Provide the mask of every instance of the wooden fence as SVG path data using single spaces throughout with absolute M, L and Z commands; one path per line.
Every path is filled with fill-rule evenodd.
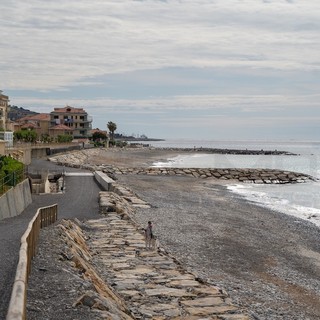
M 22 320 L 26 319 L 26 309 L 27 287 L 28 279 L 31 269 L 31 262 L 37 251 L 37 246 L 39 237 L 40 229 L 54 223 L 57 219 L 57 204 L 47 207 L 39 208 L 37 212 L 29 224 L 27 229 L 21 239 L 21 245 L 19 255 L 19 259 L 9 307 L 6 320 Z

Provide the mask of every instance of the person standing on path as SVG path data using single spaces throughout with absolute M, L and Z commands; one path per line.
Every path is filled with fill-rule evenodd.
M 148 224 L 146 229 L 145 230 L 145 235 L 146 249 L 148 249 L 148 250 L 152 248 L 152 241 L 153 237 L 152 222 L 150 221 L 148 221 Z

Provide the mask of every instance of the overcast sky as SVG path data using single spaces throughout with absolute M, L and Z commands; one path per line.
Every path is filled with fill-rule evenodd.
M 50 112 L 55 107 L 71 106 L 84 108 L 93 118 L 93 126 L 104 130 L 108 121 L 117 123 L 119 133 L 140 134 L 160 138 L 227 139 L 283 139 L 320 140 L 320 0 L 113 0 L 0 0 L 0 90 L 9 95 L 11 104 L 41 112 Z

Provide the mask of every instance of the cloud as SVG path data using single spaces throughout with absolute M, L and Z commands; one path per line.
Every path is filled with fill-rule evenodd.
M 134 113 L 147 112 L 154 113 L 161 113 L 167 110 L 189 110 L 193 111 L 204 110 L 224 110 L 228 109 L 237 110 L 242 113 L 255 112 L 273 112 L 281 110 L 288 112 L 294 109 L 300 110 L 305 113 L 309 110 L 316 113 L 319 108 L 320 93 L 317 95 L 309 95 L 305 96 L 301 95 L 292 96 L 278 95 L 258 95 L 254 96 L 242 95 L 231 95 L 227 96 L 223 95 L 217 95 L 211 96 L 207 95 L 191 96 L 186 95 L 182 96 L 175 96 L 168 98 L 138 99 L 134 100 L 101 98 L 87 100 L 81 99 L 70 99 L 67 101 L 60 99 L 52 99 L 21 97 L 10 101 L 14 105 L 21 105 L 22 101 L 26 105 L 32 105 L 36 106 L 42 110 L 48 110 L 48 112 L 55 106 L 65 106 L 66 104 L 79 107 L 83 107 L 89 110 L 102 110 L 106 113 L 110 111 L 121 113 L 125 113 L 129 112 Z
M 98 98 L 90 100 L 76 100 L 62 101 L 58 99 L 28 98 L 28 97 L 16 99 L 11 103 L 19 105 L 22 101 L 28 105 L 33 105 L 32 110 L 40 112 L 50 112 L 55 107 L 61 107 L 67 104 L 77 107 L 83 107 L 94 118 L 93 127 L 105 128 L 108 121 L 113 121 L 117 123 L 120 132 L 126 133 L 141 132 L 153 137 L 169 138 L 176 137 L 208 138 L 223 139 L 228 138 L 247 139 L 251 137 L 267 139 L 272 137 L 289 138 L 295 137 L 306 138 L 308 131 L 309 137 L 316 137 L 320 134 L 318 124 L 320 120 L 319 95 L 309 96 L 283 96 L 279 95 L 269 96 L 246 96 L 237 95 L 233 96 L 178 96 L 169 98 L 145 99 L 135 100 Z
M 1 67 L 2 73 L 1 88 L 8 89 L 51 90 L 74 85 L 90 77 L 147 69 L 158 69 L 170 67 L 214 67 L 227 68 L 242 67 L 256 69 L 263 68 L 279 70 L 310 70 L 319 69 L 319 2 L 312 0 L 303 2 L 234 0 L 228 1 L 217 0 L 179 1 L 172 0 L 164 1 L 118 1 L 78 0 L 46 2 L 35 0 L 26 1 L 18 0 L 14 1 L 2 0 L 0 6 L 1 24 L 0 33 Z
M 275 134 L 291 136 L 302 132 L 312 134 L 312 130 L 318 132 L 315 122 L 319 120 L 320 28 L 320 2 L 315 0 L 304 1 L 284 0 L 255 1 L 251 0 L 148 0 L 142 1 L 120 0 L 70 0 L 43 1 L 1 0 L 0 5 L 0 68 L 1 72 L 0 89 L 10 96 L 11 103 L 41 112 L 49 112 L 55 107 L 70 105 L 84 108 L 94 117 L 95 126 L 104 127 L 107 120 L 115 121 L 129 132 L 136 132 L 136 127 L 146 126 L 154 136 L 172 133 L 178 127 L 180 136 L 199 134 L 225 137 L 227 128 L 232 127 L 228 135 L 238 137 L 251 135 L 250 130 L 255 127 L 255 134 L 263 136 Z

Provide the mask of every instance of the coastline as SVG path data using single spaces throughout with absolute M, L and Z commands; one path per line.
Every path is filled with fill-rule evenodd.
M 205 182 L 184 177 L 164 177 L 123 175 L 118 177 L 120 183 L 132 189 L 142 199 L 153 206 L 149 209 L 137 209 L 135 218 L 142 226 L 149 220 L 153 221 L 156 233 L 162 244 L 188 268 L 227 291 L 234 302 L 240 307 L 247 309 L 254 319 L 317 319 L 320 315 L 320 292 L 319 271 L 314 271 L 320 263 L 319 229 L 307 222 L 299 221 L 292 217 L 253 204 L 227 190 L 225 185 L 214 182 Z
M 320 317 L 320 270 L 314 271 L 320 263 L 319 229 L 310 223 L 254 204 L 228 190 L 224 181 L 205 180 L 176 176 L 159 176 L 116 175 L 119 182 L 136 192 L 139 197 L 152 205 L 151 209 L 137 209 L 135 217 L 142 226 L 150 219 L 154 222 L 156 231 L 162 244 L 176 256 L 186 266 L 226 290 L 236 304 L 249 310 L 255 319 L 316 319 Z M 129 152 L 122 152 L 121 163 L 126 166 L 138 165 L 141 159 L 140 165 L 149 164 L 160 157 L 166 159 L 175 156 L 177 151 L 180 155 L 182 150 L 146 150 L 135 152 L 133 159 Z M 104 159 L 108 161 L 110 154 Z
M 229 191 L 223 182 L 208 179 L 204 180 L 181 176 L 123 175 L 115 175 L 121 185 L 128 187 L 142 199 L 150 204 L 151 208 L 136 208 L 135 219 L 143 227 L 149 219 L 153 221 L 156 234 L 165 248 L 180 260 L 183 265 L 203 278 L 227 291 L 236 305 L 247 310 L 253 319 L 277 320 L 284 319 L 318 319 L 320 315 L 320 248 L 319 229 L 307 222 L 256 205 Z M 140 151 L 121 152 L 117 150 L 88 155 L 85 162 L 92 165 L 102 163 L 129 167 L 140 166 L 146 167 L 155 160 L 175 156 L 175 152 L 164 150 L 147 150 Z

